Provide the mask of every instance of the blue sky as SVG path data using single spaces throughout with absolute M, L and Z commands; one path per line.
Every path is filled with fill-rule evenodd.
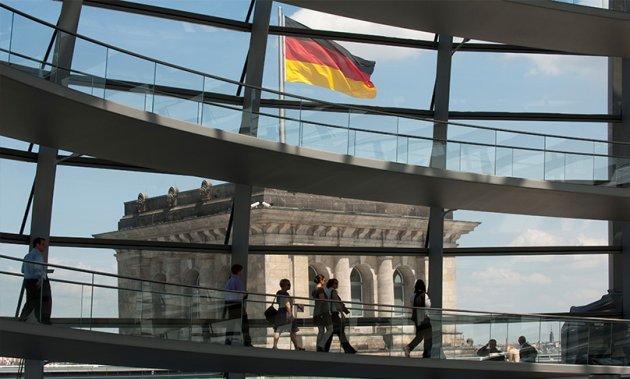
M 534 112 L 606 113 L 606 58 L 538 55 L 459 53 L 454 55 L 451 88 L 451 110 Z M 606 257 L 565 256 L 549 257 L 457 258 L 458 307 L 464 309 L 515 312 L 566 312 L 569 306 L 584 304 L 598 299 L 607 290 L 607 266 Z M 94 8 L 84 7 L 79 33 L 125 49 L 203 72 L 238 80 L 248 45 L 248 34 L 179 22 L 155 19 Z M 197 189 L 203 178 L 63 167 L 58 168 L 53 214 L 52 235 L 86 236 L 117 229 L 117 220 L 123 215 L 123 202 L 135 199 L 139 191 L 154 196 L 164 195 L 173 184 L 181 190 Z M 373 79 L 379 94 L 375 100 L 354 99 L 328 90 L 297 83 L 288 83 L 285 91 L 326 101 L 428 109 L 435 75 L 436 52 L 403 48 L 344 43 L 354 54 L 377 61 Z M 607 243 L 606 222 L 456 211 L 455 219 L 482 222 L 474 232 L 460 240 L 461 247 L 556 245 L 599 245 Z M 14 233 L 18 231 L 35 168 L 32 164 L 0 160 L 0 230 Z M 310 27 L 409 38 L 433 39 L 434 35 L 318 14 L 311 11 L 283 5 L 284 13 Z M 475 122 L 480 125 L 593 138 L 606 138 L 606 124 L 583 123 Z M 57 249 L 51 252 L 51 262 L 115 272 L 116 265 L 112 250 Z M 161 1 L 157 5 L 176 6 L 181 9 L 244 20 L 249 1 Z M 53 1 L 14 1 L 4 2 L 50 22 L 56 22 L 61 3 Z M 277 89 L 277 37 L 270 37 L 265 65 L 264 86 Z M 107 52 L 98 49 L 77 57 L 77 63 L 87 70 L 102 70 Z M 234 130 L 240 120 L 216 109 L 209 109 L 208 123 Z M 25 22 L 22 45 L 37 54 L 43 54 L 45 43 L 36 44 L 26 38 L 45 34 L 45 30 L 28 29 Z M 121 72 L 133 66 L 134 76 L 151 77 L 143 63 L 120 59 Z M 195 79 L 165 72 L 159 76 L 163 80 L 199 85 Z M 157 107 L 178 116 L 187 104 L 158 103 Z M 3 254 L 21 256 L 26 253 L 23 247 L 0 245 Z M 0 146 L 26 148 L 23 142 L 0 138 Z M 11 309 L 11 294 L 0 295 L 0 309 Z M 348 115 L 329 115 L 331 122 L 347 123 Z M 234 86 L 217 84 L 215 90 L 233 94 Z M 273 138 L 277 129 L 262 127 L 263 137 Z M 391 125 L 369 121 L 368 127 L 388 129 Z M 353 115 L 349 118 L 355 126 L 365 121 Z M 276 22 L 276 2 L 271 22 Z

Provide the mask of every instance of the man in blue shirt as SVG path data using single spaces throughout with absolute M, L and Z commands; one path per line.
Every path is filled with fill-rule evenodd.
M 236 333 L 238 323 L 237 319 L 242 319 L 241 328 L 244 346 L 252 346 L 249 331 L 249 324 L 244 302 L 247 297 L 246 289 L 241 279 L 243 266 L 239 264 L 234 264 L 231 268 L 231 274 L 224 287 L 226 291 L 224 294 L 225 303 L 224 314 L 233 323 L 226 333 L 226 344 L 231 344 L 233 335 Z
M 46 324 L 50 324 L 50 312 L 52 303 L 50 285 L 46 273 L 46 268 L 42 253 L 46 250 L 46 240 L 42 238 L 34 238 L 31 251 L 24 257 L 24 261 L 22 267 L 22 272 L 24 276 L 24 286 L 26 290 L 26 301 L 19 318 L 20 321 L 26 321 L 31 313 L 35 310 L 35 315 L 38 321 Z

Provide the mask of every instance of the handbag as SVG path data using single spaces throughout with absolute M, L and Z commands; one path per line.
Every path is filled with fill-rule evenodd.
M 276 299 L 274 299 L 274 300 L 270 306 L 264 311 L 264 316 L 267 321 L 272 324 L 276 323 L 275 322 L 275 319 L 278 312 L 278 311 L 274 306 Z

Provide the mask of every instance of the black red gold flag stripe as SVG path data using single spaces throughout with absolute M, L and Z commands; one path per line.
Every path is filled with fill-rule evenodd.
M 285 41 L 285 55 L 286 81 L 293 82 L 299 82 L 331 89 L 357 98 L 374 98 L 376 94 L 376 88 L 369 78 L 374 70 L 375 62 L 364 59 L 354 55 L 337 43 L 328 40 L 286 36 Z M 285 26 L 295 28 L 309 28 L 285 16 Z

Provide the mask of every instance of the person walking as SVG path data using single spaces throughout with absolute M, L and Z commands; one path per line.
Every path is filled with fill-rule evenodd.
M 223 317 L 231 320 L 231 324 L 226 333 L 226 344 L 231 345 L 235 334 L 237 333 L 239 323 L 238 320 L 241 320 L 240 326 L 244 346 L 252 347 L 251 338 L 249 331 L 249 322 L 245 302 L 248 296 L 246 289 L 241 278 L 243 266 L 237 263 L 232 265 L 231 270 L 231 274 L 224 287 L 225 290 L 224 295 L 225 303 Z
M 291 287 L 290 279 L 282 279 L 279 284 L 281 289 L 276 294 L 276 301 L 278 305 L 278 312 L 275 319 L 274 326 L 274 332 L 273 349 L 277 349 L 277 347 L 281 332 L 289 331 L 291 340 L 296 350 L 305 350 L 299 342 L 296 334 L 298 330 L 296 318 L 293 315 L 293 299 L 288 292 Z
M 415 329 L 415 337 L 409 344 L 404 346 L 403 350 L 406 357 L 410 357 L 410 353 L 415 349 L 420 342 L 424 340 L 423 353 L 423 358 L 431 358 L 432 340 L 432 327 L 426 309 L 431 307 L 431 302 L 429 297 L 426 292 L 426 286 L 423 280 L 419 279 L 415 282 L 414 293 L 411 297 L 411 303 L 413 306 L 412 315 L 411 319 L 414 321 Z
M 27 299 L 21 312 L 19 318 L 20 321 L 26 321 L 32 312 L 35 311 L 35 316 L 38 321 L 45 324 L 51 324 L 50 320 L 52 304 L 51 291 L 50 284 L 48 280 L 43 255 L 46 249 L 46 239 L 38 237 L 33 240 L 32 247 L 30 251 L 24 258 L 21 270 L 24 276 L 24 284 Z
M 326 286 L 326 292 L 327 296 L 331 301 L 330 303 L 331 317 L 333 325 L 333 332 L 326 343 L 325 352 L 329 352 L 332 341 L 333 335 L 337 335 L 345 353 L 350 354 L 354 354 L 358 351 L 352 347 L 345 333 L 345 327 L 346 315 L 350 315 L 350 311 L 345 306 L 338 294 L 338 280 L 333 278 L 328 280 Z
M 315 304 L 313 312 L 313 323 L 318 329 L 316 347 L 316 351 L 321 352 L 326 352 L 326 345 L 333 332 L 333 328 L 330 310 L 330 306 L 324 288 L 324 284 L 326 281 L 324 275 L 319 274 L 313 279 L 316 285 L 312 293 L 312 296 L 315 300 Z

